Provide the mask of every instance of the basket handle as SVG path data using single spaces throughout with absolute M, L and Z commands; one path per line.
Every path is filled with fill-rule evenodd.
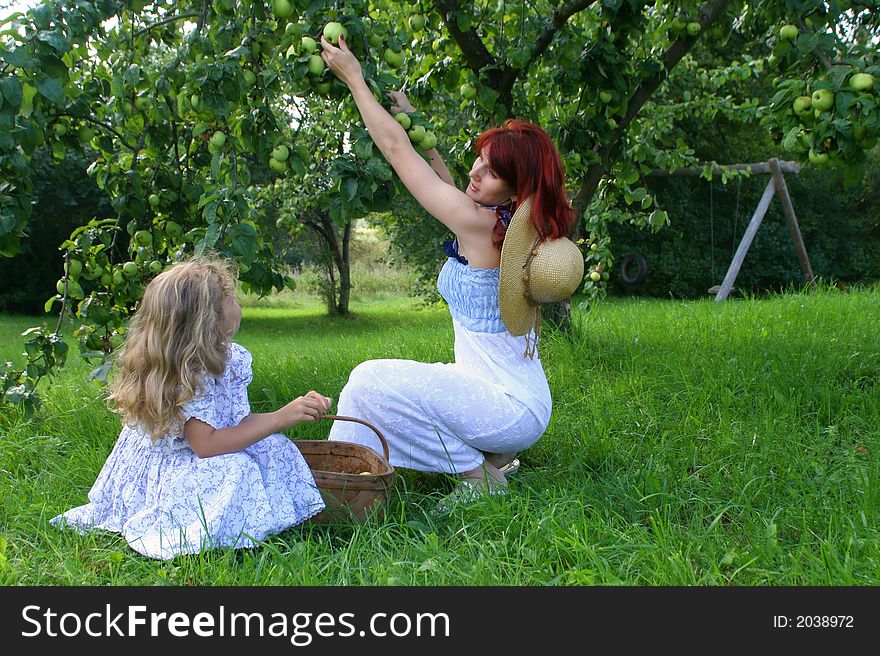
M 385 460 L 390 462 L 389 446 L 385 438 L 378 429 L 367 421 L 355 417 L 336 415 L 327 415 L 322 419 L 331 420 L 338 420 L 354 422 L 366 426 L 375 432 L 382 445 Z

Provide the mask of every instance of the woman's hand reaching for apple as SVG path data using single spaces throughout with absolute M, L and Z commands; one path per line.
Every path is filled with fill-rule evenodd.
M 322 34 L 320 42 L 323 49 L 321 55 L 323 60 L 332 73 L 344 83 L 348 86 L 359 78 L 363 79 L 362 69 L 360 63 L 348 48 L 343 35 L 339 35 L 339 48 L 333 45 L 325 39 Z
M 391 115 L 395 115 L 401 112 L 407 112 L 407 113 L 415 111 L 415 109 L 408 99 L 405 93 L 398 91 L 388 91 L 387 96 L 393 104 L 390 110 Z

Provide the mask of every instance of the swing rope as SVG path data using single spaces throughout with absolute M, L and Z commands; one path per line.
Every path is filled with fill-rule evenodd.
M 737 246 L 737 242 L 738 222 L 740 210 L 740 197 L 742 177 L 738 175 L 738 185 L 734 218 L 734 225 L 731 258 L 733 260 Z
M 710 179 L 710 249 L 711 271 L 711 279 L 713 283 L 716 279 L 715 260 L 714 253 L 715 249 L 714 230 L 714 199 L 713 195 L 714 179 Z

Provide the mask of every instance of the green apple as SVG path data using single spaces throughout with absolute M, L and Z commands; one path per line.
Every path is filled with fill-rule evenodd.
M 311 54 L 315 53 L 317 51 L 318 47 L 317 43 L 315 39 L 311 37 L 306 35 L 301 38 L 300 44 L 300 48 L 301 52 Z
M 226 134 L 220 130 L 216 130 L 211 136 L 209 140 L 210 143 L 217 148 L 221 147 L 225 144 L 226 140 Z
M 63 136 L 67 133 L 68 129 L 65 123 L 58 122 L 53 124 L 53 129 L 54 133 L 58 136 Z
M 309 56 L 307 65 L 309 74 L 314 76 L 318 76 L 322 74 L 326 67 L 321 55 L 314 54 Z
M 414 33 L 421 31 L 425 25 L 425 19 L 421 14 L 416 14 L 409 17 L 408 23 L 410 30 Z
M 149 204 L 153 209 L 158 208 L 161 202 L 161 197 L 157 194 L 154 193 L 149 195 L 148 200 Z
M 122 268 L 122 272 L 126 277 L 130 278 L 134 278 L 138 273 L 138 266 L 136 262 L 132 261 L 128 261 L 123 264 Z
M 850 88 L 856 91 L 868 91 L 874 87 L 874 79 L 872 75 L 865 73 L 855 73 L 849 80 L 849 84 Z
M 242 73 L 243 79 L 245 83 L 248 87 L 252 86 L 256 80 L 256 74 L 249 69 L 243 69 Z
M 327 80 L 317 84 L 316 90 L 320 95 L 327 96 L 331 93 L 332 89 L 332 80 Z
M 66 267 L 68 276 L 75 279 L 80 275 L 83 269 L 82 262 L 76 259 L 71 259 Z
M 410 129 L 411 123 L 411 118 L 407 112 L 402 111 L 394 115 L 394 119 L 406 130 Z
M 326 24 L 323 30 L 323 35 L 325 39 L 334 45 L 339 45 L 340 34 L 346 42 L 349 35 L 347 30 L 340 22 L 332 21 Z
M 201 101 L 198 93 L 193 93 L 190 98 L 190 103 L 193 110 L 197 112 L 200 110 L 200 105 Z
M 90 142 L 95 136 L 95 132 L 90 127 L 86 126 L 81 126 L 78 131 L 78 137 L 81 142 L 86 144 Z
M 798 34 L 798 29 L 795 25 L 787 24 L 781 27 L 779 31 L 779 35 L 782 40 L 787 41 L 793 41 L 797 38 Z
M 697 22 L 691 22 L 687 24 L 686 28 L 688 35 L 693 37 L 698 35 L 701 31 L 701 24 Z
M 607 90 L 603 90 L 599 92 L 599 98 L 602 103 L 606 104 L 610 103 L 613 99 L 613 93 Z
M 799 96 L 794 100 L 793 105 L 793 109 L 795 113 L 799 115 L 807 113 L 811 109 L 812 105 L 812 100 L 810 96 Z
M 134 107 L 140 111 L 145 111 L 149 110 L 152 106 L 152 99 L 148 96 L 138 96 L 134 101 Z
M 289 0 L 273 0 L 272 7 L 272 12 L 276 19 L 281 19 L 283 20 L 289 18 L 293 12 L 293 6 Z
M 285 145 L 279 143 L 271 152 L 270 157 L 280 162 L 286 161 L 289 156 L 289 148 Z
M 151 245 L 153 240 L 152 235 L 149 231 L 145 230 L 139 230 L 132 236 L 137 244 L 143 247 L 147 247 Z
M 408 130 L 408 135 L 410 139 L 413 143 L 420 144 L 424 138 L 427 132 L 424 126 L 420 124 L 413 126 Z
M 269 161 L 269 165 L 271 169 L 277 172 L 282 173 L 288 171 L 288 165 L 287 161 L 280 161 L 270 156 Z
M 677 34 L 681 34 L 685 32 L 687 25 L 684 20 L 679 17 L 675 17 L 670 24 L 670 28 L 673 33 Z
M 829 159 L 829 155 L 823 152 L 819 152 L 812 148 L 811 148 L 809 152 L 809 161 L 821 167 L 827 165 Z
M 387 47 L 384 53 L 384 59 L 387 64 L 393 68 L 399 68 L 403 63 L 404 57 L 402 52 L 393 50 L 391 47 Z
M 830 89 L 818 89 L 811 95 L 811 106 L 819 112 L 826 111 L 832 107 L 834 102 L 834 95 Z
M 431 131 L 426 131 L 419 144 L 421 148 L 425 150 L 429 150 L 435 147 L 437 142 L 437 138 L 435 133 Z
M 601 274 L 599 271 L 593 270 L 589 275 L 590 279 L 594 282 L 599 282 L 601 279 Z
M 178 223 L 170 220 L 165 222 L 165 231 L 168 236 L 173 239 L 177 239 L 181 237 L 183 233 L 182 226 Z
M 381 35 L 377 33 L 371 33 L 368 38 L 368 42 L 371 47 L 376 48 L 381 47 L 384 41 Z
M 110 287 L 113 282 L 113 275 L 109 272 L 103 272 L 100 277 L 100 284 L 106 288 Z
M 152 260 L 149 265 L 149 269 L 152 273 L 157 274 L 163 270 L 163 266 L 161 262 L 157 260 Z
M 459 91 L 462 97 L 469 100 L 475 98 L 477 94 L 477 90 L 475 86 L 469 83 L 461 84 Z

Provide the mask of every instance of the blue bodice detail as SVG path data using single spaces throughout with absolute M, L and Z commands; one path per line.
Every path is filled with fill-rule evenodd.
M 438 277 L 437 288 L 442 297 L 447 301 L 451 315 L 466 329 L 482 333 L 500 333 L 507 330 L 502 321 L 498 301 L 499 279 L 499 269 L 477 269 L 450 257 L 443 266 Z

